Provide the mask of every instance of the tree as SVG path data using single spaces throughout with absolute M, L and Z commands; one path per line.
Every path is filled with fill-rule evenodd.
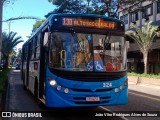
M 57 8 L 53 11 L 49 13 L 45 16 L 48 17 L 50 14 L 55 13 L 80 13 L 84 14 L 86 13 L 99 14 L 104 15 L 107 11 L 107 9 L 105 3 L 101 0 L 48 0 L 48 1 L 53 3 Z
M 35 31 L 38 27 L 39 28 L 41 24 L 46 20 L 44 19 L 42 20 L 36 21 L 34 25 L 33 26 L 33 30 L 31 31 Z
M 117 12 L 119 8 L 120 3 L 119 5 L 120 1 L 121 0 L 100 0 L 105 4 L 106 8 L 106 12 L 108 16 L 115 17 L 119 17 L 117 16 Z
M 128 9 L 125 7 L 136 3 L 140 8 L 142 2 L 147 1 L 145 0 L 47 0 L 57 7 L 54 11 L 51 12 L 46 15 L 48 17 L 50 14 L 55 13 L 90 13 L 95 14 L 106 15 L 112 17 L 118 17 L 117 12 L 119 8 L 129 10 L 131 9 L 129 7 Z M 149 0 L 152 1 L 157 1 L 155 0 Z
M 8 67 L 8 65 L 9 55 L 13 52 L 13 48 L 18 44 L 22 42 L 23 42 L 23 41 L 20 36 L 17 36 L 16 38 L 17 33 L 13 32 L 11 32 L 8 34 L 5 32 L 3 32 L 2 35 L 2 46 L 3 44 L 2 52 L 3 58 L 5 62 L 4 66 L 7 67 Z
M 5 4 L 7 4 L 11 2 L 13 4 L 15 0 L 0 0 L 0 61 L 1 63 L 1 59 L 2 45 L 2 20 L 3 6 Z
M 3 0 L 0 0 L 0 64 L 1 62 L 1 58 L 2 44 L 2 20 L 3 6 Z
M 119 9 L 126 10 L 127 12 L 132 10 L 132 4 L 136 4 L 136 8 L 139 9 L 143 8 L 142 7 L 142 3 L 147 0 L 48 0 L 50 2 L 57 7 L 54 11 L 51 12 L 46 15 L 48 17 L 50 14 L 55 13 L 89 13 L 105 15 L 112 17 L 116 17 L 118 18 L 117 12 Z M 153 2 L 158 0 L 148 0 Z
M 144 73 L 147 74 L 148 72 L 148 53 L 152 45 L 152 43 L 154 39 L 157 35 L 157 32 L 156 32 L 158 28 L 158 26 L 153 26 L 151 21 L 147 23 L 146 22 L 144 26 L 141 27 L 143 28 L 136 27 L 138 26 L 132 25 L 132 26 L 135 30 L 136 31 L 131 30 L 127 31 L 126 34 L 128 36 L 134 40 L 138 45 L 140 49 L 141 53 L 142 51 L 144 62 Z
M 21 17 L 11 18 L 8 19 L 3 21 L 2 20 L 3 6 L 7 4 L 11 4 L 9 3 L 13 4 L 15 4 L 13 3 L 17 0 L 0 0 L 0 61 L 1 63 L 1 58 L 2 44 L 2 22 L 6 22 L 14 20 L 27 19 L 38 19 L 38 18 L 30 16 Z

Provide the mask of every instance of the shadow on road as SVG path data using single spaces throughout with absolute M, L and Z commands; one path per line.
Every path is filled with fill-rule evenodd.
M 89 108 L 85 107 L 81 108 L 53 108 L 55 109 L 46 107 L 42 109 L 43 108 L 40 108 L 36 102 L 35 97 L 29 92 L 24 90 L 23 88 L 22 81 L 20 77 L 20 70 L 12 70 L 9 75 L 8 92 L 6 100 L 6 111 L 8 111 L 20 113 L 39 113 L 41 114 L 43 118 L 38 118 L 41 119 L 50 120 L 54 118 L 54 120 L 62 120 L 60 119 L 67 120 L 100 120 L 108 118 L 104 116 L 103 117 L 99 116 L 97 117 L 94 115 L 101 113 L 110 113 L 105 110 L 99 107 L 95 107 Z M 111 117 L 108 119 L 115 120 L 115 118 L 111 118 Z M 12 120 L 16 118 L 10 118 Z M 26 120 L 27 120 L 30 118 L 26 118 Z M 118 120 L 120 119 L 119 117 Z M 36 119 L 35 117 L 34 119 Z

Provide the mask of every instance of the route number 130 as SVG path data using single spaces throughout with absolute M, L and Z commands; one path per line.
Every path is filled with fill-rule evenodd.
M 72 19 L 70 18 L 63 18 L 63 25 L 69 26 L 73 24 L 72 21 Z

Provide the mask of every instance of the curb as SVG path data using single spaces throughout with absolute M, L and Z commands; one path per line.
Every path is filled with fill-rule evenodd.
M 1 97 L 1 111 L 6 111 L 6 100 L 8 93 L 8 77 L 6 81 L 5 80 L 5 85 L 4 90 Z
M 4 86 L 4 91 L 3 89 L 2 95 L 0 99 L 0 110 L 3 111 L 7 111 L 7 109 L 6 109 L 8 105 L 7 101 L 8 103 L 7 96 L 8 98 L 8 94 L 9 90 L 8 92 L 9 88 L 9 75 L 11 71 L 11 69 L 10 69 L 7 74 L 7 78 L 6 78 Z
M 150 78 L 141 77 L 135 76 L 128 76 L 128 82 L 131 82 L 133 84 L 137 84 L 135 85 L 140 84 L 147 84 L 151 85 L 160 86 L 160 79 Z

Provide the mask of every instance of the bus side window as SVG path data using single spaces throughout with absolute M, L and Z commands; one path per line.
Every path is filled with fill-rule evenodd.
M 33 54 L 34 56 L 33 51 L 33 47 L 34 49 L 33 42 L 33 38 L 30 43 L 28 44 L 30 44 L 29 49 L 30 47 L 29 51 L 30 51 L 29 59 L 32 60 L 34 58 Z
M 36 59 L 37 55 L 36 57 L 37 49 L 37 35 L 34 40 L 33 46 L 33 50 L 34 54 L 32 55 L 34 55 L 34 59 Z
M 36 57 L 38 60 L 40 57 L 40 45 L 39 41 L 40 43 L 40 38 L 38 38 L 37 43 L 37 44 Z

